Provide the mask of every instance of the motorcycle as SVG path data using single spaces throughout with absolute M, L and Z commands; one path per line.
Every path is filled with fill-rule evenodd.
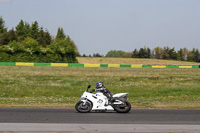
M 77 102 L 75 106 L 75 108 L 78 112 L 83 113 L 85 113 L 93 111 L 115 111 L 119 113 L 128 113 L 131 109 L 131 104 L 126 100 L 129 95 L 128 93 L 120 93 L 113 95 L 114 100 L 115 98 L 114 102 L 112 102 L 108 101 L 108 99 L 102 92 L 98 92 L 94 94 L 90 91 L 88 90 L 91 86 L 90 84 L 87 88 L 87 91 L 84 92 L 81 97 L 80 101 Z

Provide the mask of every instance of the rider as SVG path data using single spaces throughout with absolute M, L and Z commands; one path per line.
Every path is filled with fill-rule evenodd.
M 98 91 L 99 91 L 103 93 L 108 99 L 108 101 L 114 102 L 115 100 L 112 96 L 114 95 L 104 86 L 103 82 L 97 82 L 96 84 L 96 88 L 91 92 Z

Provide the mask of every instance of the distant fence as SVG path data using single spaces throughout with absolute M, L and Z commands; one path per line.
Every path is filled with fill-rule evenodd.
M 89 64 L 73 63 L 36 63 L 20 62 L 0 62 L 0 66 L 44 66 L 61 67 L 106 67 L 117 68 L 121 67 L 126 68 L 124 67 L 131 68 L 200 68 L 200 65 L 146 65 L 130 64 Z

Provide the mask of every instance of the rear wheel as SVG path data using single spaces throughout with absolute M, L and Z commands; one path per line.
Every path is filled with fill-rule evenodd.
M 119 113 L 128 113 L 131 109 L 131 105 L 128 101 L 124 101 L 124 104 L 122 105 L 114 105 L 114 107 L 113 107 L 115 110 L 116 111 Z
M 83 101 L 80 101 L 76 103 L 75 108 L 78 112 L 82 113 L 86 113 L 91 111 L 92 107 L 92 104 L 91 103 L 87 101 L 85 104 L 86 105 L 83 105 Z

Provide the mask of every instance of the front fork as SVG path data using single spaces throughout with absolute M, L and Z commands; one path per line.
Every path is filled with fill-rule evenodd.
M 87 99 L 81 99 L 81 100 L 83 103 L 83 105 L 86 105 Z

